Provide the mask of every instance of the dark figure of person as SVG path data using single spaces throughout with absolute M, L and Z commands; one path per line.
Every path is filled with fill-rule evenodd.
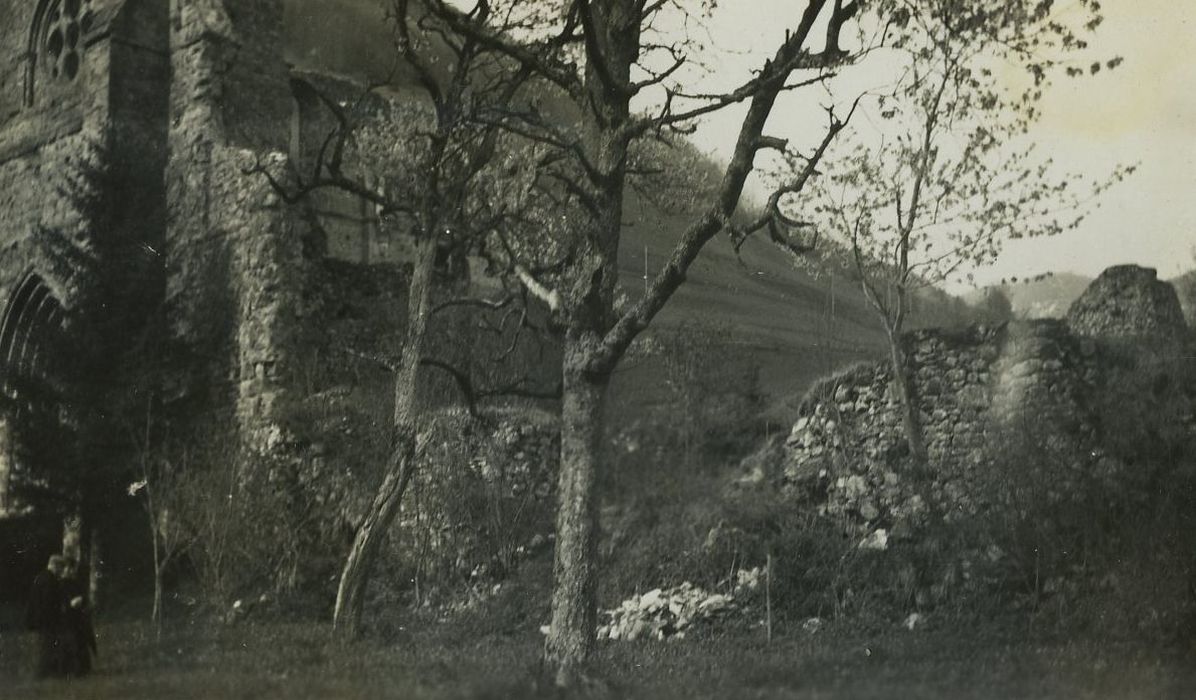
M 69 638 L 66 650 L 66 675 L 77 676 L 85 676 L 92 670 L 93 658 L 97 651 L 96 638 L 90 609 L 86 602 L 86 593 L 87 583 L 80 575 L 78 564 L 75 560 L 67 560 L 67 575 L 63 583 L 64 591 L 64 598 L 68 601 L 65 610 L 65 622 Z
M 67 657 L 70 635 L 67 625 L 66 611 L 68 604 L 63 585 L 67 564 L 64 557 L 56 555 L 49 557 L 47 568 L 35 577 L 30 593 L 25 622 L 28 629 L 36 633 L 38 648 L 37 663 L 35 673 L 38 678 L 66 676 L 69 670 L 69 661 Z

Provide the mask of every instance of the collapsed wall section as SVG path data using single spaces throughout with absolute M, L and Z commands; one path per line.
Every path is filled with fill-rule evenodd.
M 811 390 L 789 437 L 780 450 L 780 485 L 831 515 L 842 516 L 848 529 L 905 531 L 929 508 L 939 509 L 948 520 L 955 514 L 971 515 L 993 504 L 984 502 L 983 484 L 1022 477 L 992 472 L 1028 467 L 1010 464 L 1006 452 L 1029 451 L 1038 465 L 1048 465 L 1053 474 L 1036 474 L 1053 499 L 1064 499 L 1077 480 L 1114 478 L 1123 468 L 1102 449 L 1118 426 L 1110 425 L 1110 402 L 1130 390 L 1137 395 L 1171 396 L 1167 383 L 1182 374 L 1175 363 L 1185 361 L 1184 340 L 1189 337 L 1173 288 L 1158 281 L 1153 270 L 1126 265 L 1108 269 L 1074 304 L 1067 320 L 1017 321 L 995 327 L 978 326 L 963 332 L 919 331 L 905 337 L 911 377 L 927 447 L 928 465 L 911 464 L 888 365 L 862 365 L 823 380 Z M 1175 415 L 1176 424 L 1192 423 L 1189 415 Z M 1187 404 L 1177 399 L 1178 414 Z
M 907 336 L 908 356 L 928 453 L 927 476 L 911 474 L 900 412 L 888 365 L 863 365 L 825 380 L 811 392 L 784 446 L 781 479 L 783 487 L 821 504 L 822 512 L 841 516 L 860 529 L 883 527 L 904 531 L 930 506 L 973 513 L 984 505 L 971 497 L 969 484 L 993 465 L 993 446 L 1015 434 L 1035 440 L 1066 441 L 1070 446 L 1091 440 L 1096 426 L 1087 401 L 1098 381 L 1096 347 L 1072 336 L 1062 322 L 1039 319 L 993 327 L 978 326 L 958 333 L 924 329 Z

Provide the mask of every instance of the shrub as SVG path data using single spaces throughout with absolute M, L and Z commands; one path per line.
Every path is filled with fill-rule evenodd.
M 422 440 L 424 452 L 390 547 L 401 564 L 395 570 L 398 580 L 414 582 L 417 599 L 426 599 L 466 587 L 486 587 L 507 577 L 523 560 L 547 547 L 552 530 L 559 442 L 555 417 L 535 410 L 490 411 L 475 419 L 462 411 L 437 412 Z

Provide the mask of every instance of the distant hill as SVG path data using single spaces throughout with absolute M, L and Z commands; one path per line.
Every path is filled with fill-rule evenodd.
M 1091 277 L 1065 272 L 1051 274 L 1027 280 L 1011 281 L 970 292 L 964 295 L 964 299 L 970 304 L 975 304 L 981 299 L 988 289 L 996 288 L 1003 292 L 1011 302 L 1015 316 L 1023 318 L 1061 318 L 1065 316 L 1069 307 L 1082 293 L 1092 281 Z
M 1056 273 L 1023 281 L 1009 282 L 968 292 L 963 298 L 968 304 L 976 304 L 989 289 L 999 289 L 1008 297 L 1012 304 L 1015 315 L 1022 318 L 1061 318 L 1065 316 L 1069 307 L 1092 282 L 1094 278 L 1072 273 Z M 1189 324 L 1196 324 L 1196 269 L 1168 281 L 1177 289 L 1184 312 Z

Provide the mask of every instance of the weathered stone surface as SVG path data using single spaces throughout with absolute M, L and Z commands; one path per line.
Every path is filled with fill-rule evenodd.
M 113 183 L 110 205 L 118 226 L 137 228 L 149 252 L 163 261 L 165 284 L 146 291 L 166 308 L 172 345 L 187 362 L 163 393 L 174 403 L 234 429 L 238 443 L 262 452 L 324 442 L 311 425 L 301 429 L 288 415 L 310 395 L 338 393 L 366 369 L 376 371 L 402 346 L 410 245 L 400 225 L 384 233 L 375 208 L 356 197 L 330 192 L 295 206 L 282 200 L 262 175 L 246 172 L 262 164 L 281 182 L 291 181 L 298 167 L 308 173 L 334 122 L 321 98 L 357 103 L 364 86 L 325 72 L 311 59 L 302 73 L 289 65 L 282 0 L 80 0 L 78 17 L 56 16 L 81 27 L 78 42 L 51 57 L 47 24 L 55 2 L 0 0 L 0 287 L 1 319 L 12 314 L 16 289 L 34 274 L 64 307 L 80 280 L 63 278 L 35 237 L 47 231 L 85 248 L 93 229 L 61 192 L 74 164 L 90 152 L 103 150 Z M 554 364 L 528 336 L 480 331 L 474 309 L 454 308 L 437 315 L 431 354 L 499 387 L 527 374 L 551 387 L 555 379 L 536 375 Z M 387 117 L 416 98 L 395 92 L 361 98 L 362 119 Z M 459 401 L 461 393 L 448 375 L 436 375 L 422 391 L 435 407 Z M 474 360 L 489 351 L 503 358 L 480 373 Z M 386 378 L 381 378 L 373 401 L 390 397 Z M 445 293 L 460 293 L 461 275 Z M 69 53 L 72 75 L 60 72 Z M 323 458 L 314 452 L 299 461 Z
M 918 331 L 907 336 L 909 367 L 921 415 L 929 462 L 930 481 L 925 491 L 949 519 L 974 513 L 982 506 L 971 491 L 972 476 L 1000 453 L 999 436 L 1027 436 L 1053 454 L 1098 454 L 1082 446 L 1095 444 L 1099 425 L 1095 404 L 1106 385 L 1116 368 L 1131 360 L 1131 366 L 1143 366 L 1139 355 L 1159 352 L 1154 339 L 1180 340 L 1187 335 L 1171 286 L 1157 282 L 1152 271 L 1130 266 L 1114 268 L 1097 280 L 1073 308 L 1076 312 L 1069 322 L 1048 319 L 1012 322 L 998 327 L 976 327 L 962 332 Z M 891 471 L 904 459 L 904 436 L 899 408 L 885 398 L 892 372 L 885 363 L 856 368 L 825 380 L 812 390 L 783 448 L 779 484 L 800 498 L 813 500 L 821 512 L 846 515 L 847 528 L 862 533 L 887 523 L 899 537 L 924 510 L 923 492 Z M 851 412 L 842 411 L 841 400 L 855 396 Z M 1065 479 L 1057 491 L 1066 492 Z
M 1157 270 L 1133 265 L 1123 265 L 1109 268 L 1100 275 L 1072 305 L 1067 314 L 1067 321 L 1073 331 L 1082 336 L 1113 338 L 1154 338 L 1169 341 L 1186 339 L 1188 331 L 1175 287 L 1157 279 Z

